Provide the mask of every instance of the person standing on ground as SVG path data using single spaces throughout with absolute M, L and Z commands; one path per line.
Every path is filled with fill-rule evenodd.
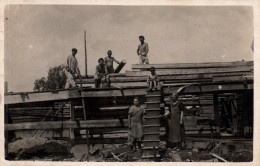
M 179 93 L 187 87 L 195 84 L 188 84 L 190 85 L 186 85 L 180 88 L 175 92 L 174 91 L 170 97 L 169 95 L 170 105 L 171 114 L 168 110 L 163 116 L 163 117 L 167 117 L 170 113 L 171 119 L 170 117 L 169 124 L 169 128 L 168 141 L 166 145 L 167 147 L 175 149 L 179 149 L 183 148 L 186 141 L 185 136 L 184 125 L 183 118 L 184 106 L 182 102 L 180 101 L 179 100 L 178 95 L 179 97 Z
M 148 55 L 147 55 L 149 50 L 148 43 L 145 43 L 144 40 L 145 40 L 144 36 L 139 36 L 140 46 L 139 44 L 137 50 L 137 54 L 139 57 L 139 64 L 145 64 L 143 63 L 148 64 L 149 64 L 149 62 Z
M 117 64 L 121 63 L 118 61 L 113 57 L 112 56 L 112 51 L 110 50 L 108 50 L 107 53 L 108 56 L 104 58 L 104 63 L 106 64 L 108 71 L 109 75 L 110 73 L 114 73 L 113 62 L 114 60 Z
M 104 59 L 102 58 L 101 57 L 98 61 L 99 64 L 96 66 L 95 77 L 94 75 L 95 88 L 99 88 L 101 83 L 102 83 L 102 85 L 106 82 L 106 78 L 108 73 L 107 67 L 104 63 Z
M 143 120 L 145 113 L 145 108 L 140 105 L 139 100 L 138 98 L 134 98 L 134 105 L 130 107 L 128 114 L 128 124 L 129 132 L 128 141 L 130 144 L 132 150 L 135 151 L 136 151 L 136 143 L 138 144 L 138 148 L 141 149 L 141 140 L 143 136 Z
M 78 66 L 78 62 L 75 56 L 76 56 L 77 52 L 77 50 L 78 49 L 74 48 L 72 50 L 72 55 L 69 55 L 67 58 L 67 65 L 64 70 L 63 70 L 65 74 L 67 79 L 66 82 L 65 89 L 67 89 L 71 87 L 69 86 L 76 87 L 77 87 L 76 83 L 75 82 L 76 74 L 78 78 L 80 75 L 80 71 Z

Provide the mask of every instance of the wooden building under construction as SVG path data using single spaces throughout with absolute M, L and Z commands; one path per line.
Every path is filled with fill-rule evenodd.
M 129 107 L 133 102 L 133 97 L 139 96 L 141 103 L 146 107 L 147 117 L 144 123 L 143 154 L 143 158 L 153 157 L 155 152 L 159 157 L 159 143 L 165 140 L 165 128 L 167 128 L 167 121 L 157 117 L 165 112 L 169 107 L 169 103 L 168 96 L 182 86 L 191 83 L 197 83 L 186 88 L 180 95 L 180 100 L 182 100 L 185 106 L 184 117 L 185 133 L 188 138 L 245 138 L 243 137 L 252 138 L 253 130 L 253 70 L 254 66 L 252 61 L 241 61 L 237 62 L 205 63 L 152 64 L 146 65 L 132 65 L 132 70 L 124 73 L 114 74 L 110 74 L 111 88 L 93 88 L 94 84 L 93 76 L 82 79 L 83 88 L 63 90 L 39 92 L 9 93 L 5 93 L 5 134 L 7 142 L 15 138 L 38 136 L 72 140 L 76 143 L 101 144 L 122 144 L 127 142 L 127 118 Z M 162 86 L 161 90 L 148 93 L 146 80 L 150 67 L 155 67 Z

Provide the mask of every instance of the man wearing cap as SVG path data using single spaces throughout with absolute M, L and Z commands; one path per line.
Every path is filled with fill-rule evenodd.
M 108 50 L 107 53 L 108 56 L 104 58 L 104 62 L 107 67 L 109 75 L 110 73 L 114 73 L 113 62 L 114 60 L 117 64 L 121 63 L 118 61 L 113 57 L 112 56 L 112 51 L 110 50 Z
M 77 73 L 77 76 L 80 76 L 80 71 L 78 66 L 78 62 L 75 56 L 77 54 L 77 50 L 78 49 L 74 48 L 72 50 L 72 55 L 69 55 L 67 58 L 67 66 L 65 68 L 64 72 L 67 78 L 65 88 L 66 89 L 70 88 L 70 86 L 75 87 L 77 87 L 74 79 L 75 79 Z
M 148 43 L 145 43 L 144 40 L 145 40 L 144 36 L 139 36 L 140 46 L 139 44 L 137 50 L 137 54 L 139 57 L 139 64 L 145 64 L 143 63 L 148 64 L 149 64 L 149 62 L 148 55 L 147 55 L 149 50 L 148 45 Z
M 99 64 L 96 67 L 95 75 L 94 78 L 95 84 L 95 88 L 99 88 L 100 87 L 100 83 L 102 83 L 102 86 L 105 82 L 106 84 L 107 76 L 108 72 L 107 67 L 104 63 L 104 59 L 102 58 L 101 57 L 98 61 Z

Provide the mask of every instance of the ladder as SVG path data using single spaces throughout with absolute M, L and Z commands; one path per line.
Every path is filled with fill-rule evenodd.
M 160 135 L 160 111 L 161 95 L 161 91 L 155 91 L 151 92 L 148 92 L 146 96 L 146 103 L 145 101 L 146 107 L 146 114 L 144 123 L 143 127 L 144 129 L 143 136 L 144 134 L 143 143 L 143 149 L 142 147 L 143 153 L 142 158 L 156 158 L 160 157 L 159 151 Z

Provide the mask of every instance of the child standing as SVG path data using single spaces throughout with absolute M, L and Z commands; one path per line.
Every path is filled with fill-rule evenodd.
M 128 141 L 130 144 L 132 150 L 135 151 L 136 151 L 136 143 L 138 143 L 138 148 L 141 149 L 141 140 L 143 136 L 143 118 L 145 114 L 145 109 L 139 104 L 139 100 L 140 99 L 136 98 L 134 100 L 134 105 L 130 107 L 128 114 L 128 124 L 129 132 Z
M 159 85 L 159 80 L 158 76 L 155 71 L 155 68 L 153 67 L 151 67 L 150 70 L 151 73 L 150 73 L 147 78 L 148 90 L 146 91 L 152 91 L 152 90 L 154 86 L 155 90 L 159 89 L 160 88 Z

